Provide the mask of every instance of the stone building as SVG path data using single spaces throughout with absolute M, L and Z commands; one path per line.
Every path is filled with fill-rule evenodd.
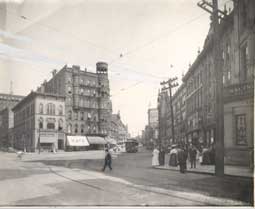
M 224 120 L 224 147 L 225 163 L 230 164 L 249 165 L 253 165 L 254 121 L 254 91 L 255 49 L 255 3 L 253 0 L 235 1 L 233 10 L 220 21 L 219 30 L 221 57 L 218 61 L 223 72 L 223 76 L 222 80 L 223 84 Z M 214 52 L 214 47 L 216 43 L 213 42 L 214 29 L 211 24 L 210 29 L 204 43 L 202 51 L 199 51 L 196 59 L 182 79 L 186 89 L 183 100 L 186 102 L 186 124 L 185 131 L 187 143 L 192 143 L 199 146 L 211 147 L 215 142 L 216 112 L 216 84 Z M 161 92 L 160 99 L 160 127 L 162 138 L 170 136 L 166 133 L 171 132 L 171 128 L 167 124 L 171 125 L 171 119 L 168 123 L 168 112 L 165 107 L 170 103 L 167 100 L 167 96 L 162 97 Z M 179 119 L 178 112 L 178 102 L 175 102 L 179 89 L 173 96 L 174 109 L 175 129 L 178 134 L 177 122 Z M 167 122 L 161 122 L 164 118 Z
M 158 97 L 158 116 L 159 132 L 158 139 L 159 137 L 159 142 L 160 146 L 167 148 L 172 142 L 171 133 L 171 113 L 170 109 L 169 96 L 167 92 L 165 91 L 160 91 Z
M 30 152 L 34 152 L 38 148 L 50 150 L 57 149 L 64 149 L 65 145 L 64 141 L 65 137 L 64 129 L 65 125 L 65 97 L 59 95 L 46 93 L 32 92 L 27 96 L 12 109 L 14 113 L 14 126 L 13 130 L 14 140 L 14 147 L 17 149 L 26 151 Z
M 224 77 L 223 79 L 224 85 L 224 126 L 225 132 L 224 136 L 225 156 L 225 163 L 232 164 L 249 165 L 253 165 L 254 145 L 254 82 L 255 60 L 255 0 L 246 0 L 240 1 L 235 1 L 234 9 L 232 15 L 231 24 L 226 30 L 225 28 L 221 39 L 222 43 L 222 57 Z
M 123 123 L 120 116 L 120 113 L 116 114 L 112 114 L 111 117 L 111 127 L 109 136 L 114 139 L 118 142 L 125 142 L 129 137 L 130 139 L 130 135 L 128 131 L 128 126 Z
M 186 141 L 186 96 L 185 98 L 186 92 L 186 88 L 184 84 L 182 84 L 175 93 L 172 98 L 172 102 L 174 115 L 174 134 L 175 142 L 178 143 L 185 143 Z
M 71 66 L 73 67 L 64 66 L 59 72 L 53 71 L 53 77 L 49 81 L 45 81 L 38 90 L 40 92 L 56 93 L 65 96 L 65 107 L 66 123 L 65 130 L 68 135 L 96 135 L 107 136 L 110 131 L 110 120 L 112 111 L 112 107 L 110 99 L 110 90 L 108 76 L 108 67 L 107 63 L 101 62 L 96 63 L 96 73 L 89 72 L 85 69 L 81 70 L 79 66 Z

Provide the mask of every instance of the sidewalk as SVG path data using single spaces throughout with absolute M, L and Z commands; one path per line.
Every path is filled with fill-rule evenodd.
M 52 161 L 59 160 L 73 160 L 82 159 L 93 160 L 104 159 L 105 155 L 105 154 L 104 150 L 90 150 L 89 151 L 85 151 L 65 152 L 55 152 L 57 153 L 49 152 L 42 152 L 39 154 L 38 152 L 30 153 L 24 153 L 24 155 L 22 157 L 22 161 L 33 161 L 54 160 Z M 18 160 L 17 154 L 16 153 L 0 152 L 1 157 L 2 156 L 5 156 L 11 158 L 15 158 Z M 112 157 L 115 158 L 122 153 L 112 153 Z
M 254 177 L 253 170 L 248 167 L 236 166 L 229 165 L 225 165 L 225 175 L 235 176 L 252 178 Z M 196 167 L 197 168 L 190 168 L 190 163 L 187 159 L 187 172 L 195 173 L 199 173 L 213 175 L 215 174 L 215 166 L 213 165 L 201 165 L 197 160 Z M 165 165 L 160 166 L 156 166 L 155 169 L 171 170 L 180 172 L 179 171 L 179 166 L 176 167 L 168 165 L 169 159 L 169 157 L 166 157 L 165 160 Z

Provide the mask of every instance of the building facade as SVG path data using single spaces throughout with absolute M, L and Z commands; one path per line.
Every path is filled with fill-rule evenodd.
M 58 72 L 54 71 L 52 79 L 47 82 L 44 82 L 38 90 L 50 93 L 55 93 L 66 96 L 65 104 L 66 124 L 65 130 L 68 135 L 98 135 L 107 136 L 110 131 L 110 122 L 112 111 L 112 107 L 110 99 L 110 90 L 108 76 L 108 67 L 107 63 L 101 62 L 96 63 L 96 73 L 88 72 L 86 70 L 81 70 L 79 66 L 73 66 L 71 67 L 65 66 Z
M 224 85 L 224 124 L 225 132 L 224 136 L 225 156 L 225 163 L 232 164 L 236 164 L 252 166 L 253 164 L 254 148 L 254 83 L 255 61 L 255 2 L 252 0 L 245 0 L 241 1 L 235 1 L 234 10 L 232 16 L 232 23 L 227 34 L 225 32 L 221 39 L 222 43 L 222 57 L 224 77 L 223 79 Z
M 14 113 L 14 126 L 13 130 L 14 140 L 14 146 L 16 149 L 23 150 L 29 152 L 33 152 L 37 149 L 47 150 L 60 149 L 65 149 L 65 135 L 64 131 L 65 123 L 65 97 L 56 94 L 42 93 L 36 92 L 32 92 L 20 102 L 12 109 Z
M 11 108 L 13 107 L 24 98 L 24 96 L 9 94 L 5 94 L 1 93 L 0 96 L 0 111 L 6 108 Z
M 252 0 L 239 0 L 234 2 L 234 9 L 220 21 L 219 30 L 221 57 L 217 62 L 220 62 L 221 69 L 223 72 L 223 76 L 222 80 L 223 84 L 224 120 L 224 149 L 225 163 L 230 164 L 249 165 L 253 165 L 254 133 L 254 86 L 255 54 L 255 2 Z M 178 131 L 178 122 L 181 114 L 178 105 L 179 88 L 173 96 L 175 134 L 184 132 L 186 136 L 186 143 L 192 143 L 198 146 L 211 147 L 215 142 L 216 112 L 216 78 L 215 74 L 217 69 L 215 69 L 214 48 L 215 44 L 213 39 L 214 29 L 211 24 L 209 32 L 205 40 L 203 50 L 199 51 L 196 59 L 182 79 L 185 88 L 182 100 L 185 101 L 185 115 L 186 125 L 182 131 Z M 169 102 L 161 93 L 159 97 L 159 104 L 160 132 L 161 138 L 169 137 L 167 133 L 171 131 L 171 127 L 168 127 L 172 120 L 168 121 L 168 112 L 166 107 Z
M 186 98 L 186 88 L 184 84 L 182 84 L 175 93 L 172 98 L 172 102 L 174 115 L 174 138 L 176 143 L 185 143 L 186 141 Z
M 125 142 L 129 137 L 130 139 L 130 135 L 128 131 L 128 126 L 123 124 L 122 119 L 121 121 L 120 113 L 116 114 L 112 114 L 111 117 L 111 127 L 109 136 L 114 139 L 118 142 Z
M 6 108 L 0 111 L 0 147 L 5 147 L 5 148 L 14 146 L 13 145 L 13 133 L 12 135 L 14 119 L 13 117 L 13 113 L 10 108 Z
M 157 128 L 158 126 L 158 109 L 156 108 L 151 108 L 149 109 L 148 110 L 148 125 L 152 127 L 153 128 Z
M 8 147 L 13 146 L 13 128 L 14 118 L 13 113 L 11 109 L 13 107 L 25 97 L 23 96 L 16 95 L 10 94 L 0 94 L 0 147 Z

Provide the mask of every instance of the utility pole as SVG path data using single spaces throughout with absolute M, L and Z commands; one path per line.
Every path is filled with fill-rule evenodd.
M 210 13 L 211 15 L 212 13 L 213 32 L 214 30 L 213 39 L 213 43 L 214 47 L 213 49 L 214 63 L 216 82 L 216 109 L 215 113 L 216 117 L 216 136 L 215 143 L 216 147 L 215 160 L 215 172 L 216 176 L 224 176 L 224 116 L 223 91 L 223 74 L 221 66 L 221 54 L 219 34 L 219 18 L 223 19 L 226 14 L 226 13 L 219 10 L 218 7 L 218 0 L 212 0 L 212 4 L 206 1 L 207 0 L 203 0 L 198 3 L 198 6 Z M 212 10 L 208 9 L 209 6 Z M 221 16 L 219 15 L 223 15 L 223 17 Z
M 166 81 L 161 82 L 160 84 L 163 85 L 162 91 L 163 90 L 167 90 L 169 89 L 170 100 L 169 105 L 170 105 L 171 117 L 171 122 L 172 138 L 172 142 L 175 143 L 175 139 L 174 126 L 174 116 L 173 112 L 172 97 L 172 88 L 176 87 L 177 85 L 178 87 L 178 83 L 174 81 L 178 80 L 177 79 L 177 77 L 173 78 L 171 78 Z M 168 84 L 168 87 L 165 87 L 166 84 Z

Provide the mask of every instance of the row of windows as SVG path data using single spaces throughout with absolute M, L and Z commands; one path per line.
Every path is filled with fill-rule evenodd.
M 194 75 L 187 84 L 187 95 L 188 95 L 198 88 L 199 88 L 200 84 L 201 86 L 202 80 L 202 71 L 198 73 L 196 74 L 198 75 Z
M 68 124 L 67 127 L 67 133 L 73 133 L 77 134 L 78 133 L 83 133 L 81 134 L 85 133 L 85 125 L 83 124 L 81 124 L 79 128 L 78 124 L 75 124 L 73 128 L 72 125 L 73 124 Z M 97 131 L 97 130 L 96 126 L 88 126 L 87 128 L 87 132 L 90 133 L 96 133 Z
M 56 113 L 55 108 L 55 104 L 51 103 L 48 103 L 46 106 L 46 114 L 51 115 L 55 115 Z M 41 102 L 39 105 L 39 112 L 40 114 L 44 114 L 45 113 L 44 108 L 44 106 Z M 63 115 L 63 107 L 64 106 L 60 105 L 58 107 L 58 115 Z
M 197 93 L 191 96 L 187 101 L 187 113 L 190 113 L 194 111 L 198 108 L 201 108 L 202 106 L 202 90 L 200 89 Z
M 54 118 L 48 118 L 45 120 L 42 118 L 40 118 L 38 122 L 38 128 L 40 129 L 44 129 L 45 127 L 45 123 L 46 125 L 46 129 L 53 130 L 55 130 L 56 126 L 55 127 L 56 121 Z M 59 119 L 58 122 L 58 126 L 57 124 L 58 130 L 63 130 L 63 125 L 64 123 L 62 119 Z
M 72 112 L 71 110 L 69 111 L 68 112 L 68 116 L 67 114 L 68 119 L 73 120 L 71 119 L 78 120 L 92 120 L 97 121 L 97 118 L 99 118 L 95 115 L 90 114 L 92 113 L 84 112 L 80 112 L 76 111 Z

